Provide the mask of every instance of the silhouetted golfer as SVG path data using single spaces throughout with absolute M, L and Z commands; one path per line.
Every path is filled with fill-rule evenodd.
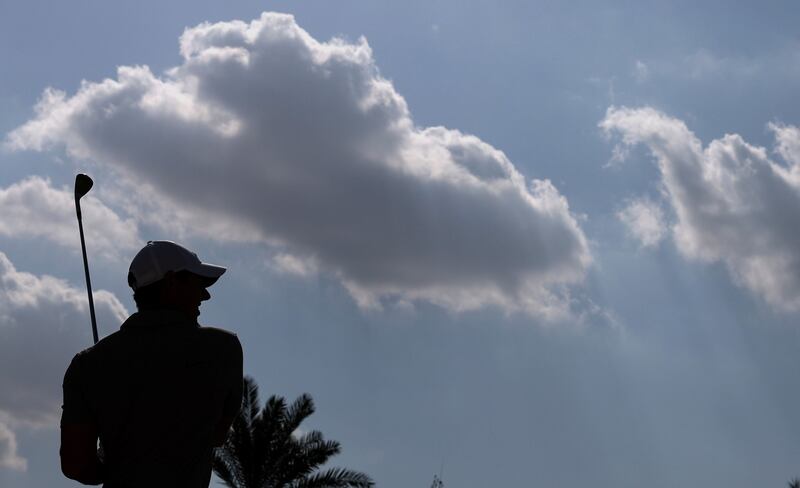
M 85 484 L 104 484 L 105 488 L 208 487 L 212 465 L 212 447 L 221 445 L 241 405 L 242 385 L 242 348 L 235 334 L 220 329 L 199 326 L 197 322 L 201 302 L 210 298 L 207 288 L 216 282 L 227 268 L 201 262 L 194 253 L 171 241 L 151 241 L 133 258 L 128 278 L 138 310 L 123 323 L 119 330 L 74 357 L 64 376 L 61 427 L 61 467 L 66 476 Z M 97 452 L 98 436 L 103 450 L 102 459 Z

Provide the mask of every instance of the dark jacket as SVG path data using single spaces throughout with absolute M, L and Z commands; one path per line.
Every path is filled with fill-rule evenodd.
M 124 322 L 119 330 L 74 357 L 65 375 L 62 423 L 92 423 L 97 426 L 103 449 L 107 488 L 126 487 L 208 487 L 211 475 L 213 432 L 222 419 L 234 417 L 240 408 L 242 391 L 242 349 L 236 334 L 220 329 L 200 326 L 181 312 L 169 310 L 153 310 L 134 313 Z

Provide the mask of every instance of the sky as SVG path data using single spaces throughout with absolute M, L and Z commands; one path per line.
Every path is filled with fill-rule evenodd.
M 58 471 L 58 427 L 63 373 L 73 355 L 92 343 L 72 189 L 75 173 L 89 173 L 96 185 L 81 202 L 100 336 L 110 335 L 135 308 L 125 277 L 132 256 L 150 239 L 172 239 L 196 251 L 202 260 L 229 267 L 201 308 L 200 322 L 236 331 L 243 345 L 246 372 L 257 380 L 263 396 L 311 394 L 318 410 L 304 425 L 342 443 L 342 452 L 329 463 L 362 471 L 386 488 L 427 487 L 438 474 L 447 487 L 532 486 L 781 486 L 800 473 L 800 397 L 795 374 L 800 363 L 800 105 L 795 103 L 800 72 L 797 2 L 506 2 L 437 0 L 424 2 L 285 1 L 57 2 L 5 0 L 0 9 L 0 487 L 77 487 Z

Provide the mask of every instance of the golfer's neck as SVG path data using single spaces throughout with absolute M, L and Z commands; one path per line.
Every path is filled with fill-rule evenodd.
M 167 311 L 172 311 L 179 312 L 186 316 L 187 319 L 193 322 L 197 322 L 199 315 L 199 310 L 195 309 L 191 309 L 174 304 L 162 304 L 157 306 L 142 309 L 141 307 L 139 310 L 141 312 L 154 311 L 162 310 Z

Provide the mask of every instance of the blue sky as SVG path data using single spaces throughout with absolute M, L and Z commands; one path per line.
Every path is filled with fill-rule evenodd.
M 797 226 L 800 209 L 800 106 L 794 102 L 800 74 L 800 43 L 794 27 L 799 8 L 791 2 L 608 2 L 436 2 L 138 2 L 134 4 L 18 2 L 0 4 L 0 133 L 0 335 L 0 486 L 74 486 L 59 474 L 57 418 L 61 377 L 71 355 L 91 342 L 79 247 L 69 188 L 77 171 L 89 172 L 97 183 L 83 211 L 102 336 L 112 332 L 134 307 L 125 279 L 130 258 L 147 239 L 177 239 L 205 259 L 230 268 L 202 309 L 201 322 L 234 330 L 243 341 L 246 371 L 257 379 L 264 394 L 312 394 L 319 408 L 307 423 L 344 445 L 334 463 L 365 471 L 384 487 L 427 486 L 441 469 L 446 486 L 779 486 L 800 473 L 800 421 L 796 383 L 800 273 Z

